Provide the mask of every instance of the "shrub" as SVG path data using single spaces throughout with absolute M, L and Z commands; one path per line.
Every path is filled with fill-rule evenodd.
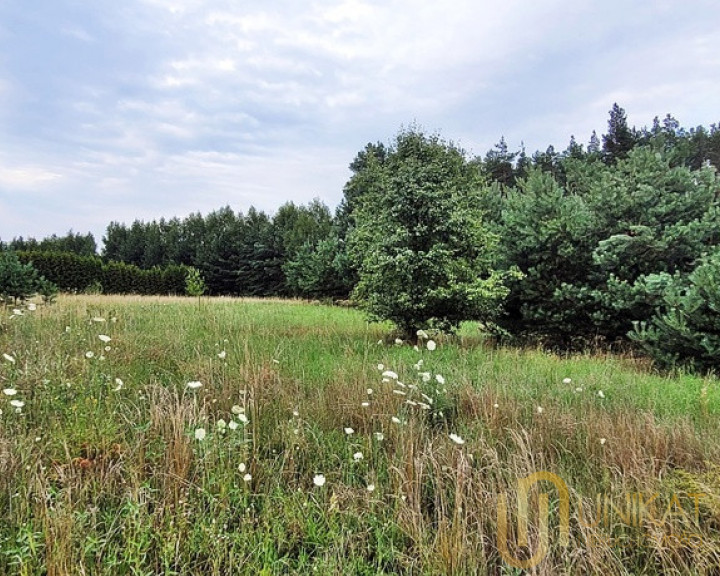
M 703 258 L 697 268 L 692 272 L 687 280 L 678 275 L 672 281 L 665 292 L 663 305 L 649 322 L 636 322 L 630 337 L 642 345 L 661 367 L 683 366 L 700 371 L 720 371 L 720 249 L 708 257 Z

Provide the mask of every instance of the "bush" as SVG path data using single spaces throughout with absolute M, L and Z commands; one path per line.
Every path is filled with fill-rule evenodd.
M 39 276 L 37 271 L 31 264 L 27 263 L 23 264 L 14 252 L 5 251 L 0 253 L 0 297 L 5 303 L 21 301 L 29 298 L 35 294 L 37 290 L 39 281 Z
M 720 372 L 720 249 L 710 256 L 703 259 L 686 281 L 679 274 L 671 281 L 665 292 L 663 305 L 649 322 L 636 322 L 630 337 L 641 345 L 655 360 L 662 367 L 668 368 L 679 366 L 705 372 L 711 371 Z

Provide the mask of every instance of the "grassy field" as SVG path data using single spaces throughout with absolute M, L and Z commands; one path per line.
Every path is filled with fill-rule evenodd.
M 279 301 L 63 296 L 54 306 L 40 306 L 19 316 L 3 311 L 0 326 L 0 574 L 509 574 L 526 573 L 502 557 L 500 549 L 522 561 L 543 548 L 539 491 L 549 494 L 549 548 L 527 574 L 720 574 L 720 388 L 715 378 L 653 375 L 645 361 L 609 356 L 556 357 L 539 351 L 493 348 L 468 326 L 454 339 L 432 336 L 438 347 L 395 345 L 388 326 L 371 325 L 355 310 Z M 564 547 L 558 533 L 564 500 L 548 481 L 530 493 L 530 548 L 517 546 L 517 481 L 540 470 L 561 477 L 569 492 L 569 543 Z M 497 504 L 507 493 L 509 531 L 506 547 L 500 535 Z

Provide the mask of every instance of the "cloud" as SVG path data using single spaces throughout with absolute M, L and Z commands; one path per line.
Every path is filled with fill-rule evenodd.
M 222 0 L 130 0 L 120 3 L 79 3 L 61 0 L 34 11 L 15 1 L 0 3 L 0 50 L 8 56 L 0 62 L 0 136 L 7 147 L 0 161 L 0 201 L 17 196 L 13 218 L 2 220 L 4 234 L 44 235 L 71 227 L 100 235 L 108 221 L 179 215 L 229 204 L 241 211 L 253 204 L 270 212 L 286 201 L 305 202 L 317 195 L 332 205 L 340 200 L 350 161 L 368 141 L 388 141 L 401 125 L 416 121 L 481 155 L 504 134 L 512 148 L 524 141 L 530 153 L 551 143 L 562 150 L 572 133 L 585 142 L 593 128 L 603 132 L 613 101 L 626 108 L 631 123 L 648 124 L 654 115 L 670 112 L 691 125 L 714 122 L 720 94 L 720 37 L 714 29 L 720 7 L 707 0 L 643 4 L 612 0 L 602 3 L 549 0 L 544 2 L 456 0 L 444 3 L 407 0 L 316 0 L 308 4 L 281 0 L 270 3 Z M 30 207 L 40 197 L 49 209 Z

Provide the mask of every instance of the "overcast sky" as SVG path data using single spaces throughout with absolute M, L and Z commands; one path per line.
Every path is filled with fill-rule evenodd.
M 720 3 L 716 0 L 451 0 L 441 1 L 383 0 L 251 1 L 232 0 L 0 0 L 0 237 L 61 235 L 70 230 L 94 233 L 99 242 L 109 221 L 148 220 L 214 210 L 226 205 L 243 212 L 252 205 L 269 213 L 288 200 L 303 204 L 317 196 L 334 209 L 340 199 L 353 157 L 370 141 L 388 142 L 402 126 L 414 122 L 457 142 L 472 154 L 483 154 L 504 136 L 512 150 L 524 143 L 529 152 L 552 145 L 564 150 L 572 133 L 585 144 L 594 128 L 603 133 L 614 101 L 626 109 L 630 123 L 641 127 L 670 112 L 686 127 L 720 122 Z

